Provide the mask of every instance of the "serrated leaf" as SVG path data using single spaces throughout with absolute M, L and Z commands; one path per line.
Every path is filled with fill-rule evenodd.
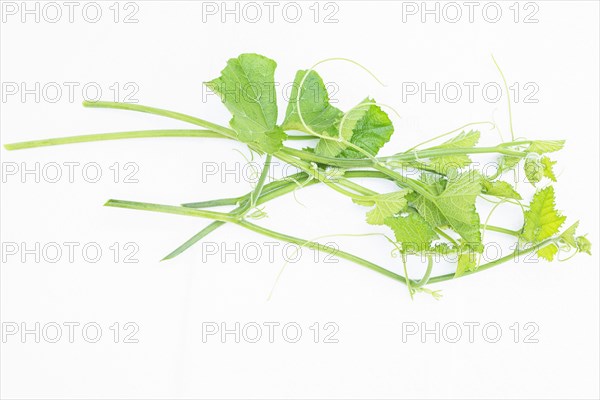
M 227 65 L 221 72 L 221 76 L 204 84 L 220 96 L 223 103 L 233 116 L 230 122 L 231 127 L 237 132 L 240 140 L 268 153 L 272 153 L 280 149 L 286 133 L 276 127 L 277 117 L 277 106 L 274 81 L 275 61 L 258 54 L 243 54 L 238 57 L 228 60 Z
M 553 186 L 550 186 L 538 191 L 534 196 L 530 204 L 529 210 L 525 211 L 525 219 L 522 234 L 523 239 L 531 243 L 537 243 L 557 233 L 560 227 L 564 222 L 566 218 L 559 213 L 555 208 L 555 195 Z
M 407 190 L 400 190 L 395 192 L 383 194 L 379 194 L 370 196 L 362 196 L 360 200 L 356 199 L 352 200 L 357 204 L 367 206 L 375 206 L 371 211 L 367 212 L 367 223 L 374 225 L 383 225 L 386 218 L 391 217 L 405 209 L 407 205 L 407 201 L 405 197 L 408 192 Z
M 525 151 L 541 154 L 549 153 L 554 152 L 561 150 L 564 146 L 565 140 L 540 140 L 538 141 L 532 141 L 527 150 Z
M 558 247 L 554 244 L 550 243 L 537 251 L 537 255 L 547 260 L 548 261 L 553 261 L 555 256 L 558 251 Z
M 555 175 L 553 171 L 553 167 L 556 163 L 556 161 L 552 161 L 547 157 L 545 156 L 541 158 L 540 162 L 542 166 L 543 170 L 543 176 L 544 176 L 550 179 L 551 181 L 556 182 L 557 180 Z
M 436 171 L 444 173 L 450 168 L 462 168 L 470 165 L 471 161 L 468 155 L 462 154 L 460 155 L 448 155 L 440 157 L 432 158 L 428 161 L 425 164 Z M 468 148 L 476 147 L 480 137 L 480 131 L 473 131 L 465 132 L 463 131 L 457 136 L 441 144 L 441 145 L 430 148 L 431 149 L 445 149 Z
M 404 250 L 410 252 L 417 252 L 430 249 L 432 241 L 439 238 L 439 237 L 431 225 L 415 211 L 409 208 L 407 212 L 395 217 L 390 217 L 385 219 L 385 224 L 393 230 L 397 242 L 401 243 Z
M 575 234 L 579 224 L 579 221 L 577 221 L 563 232 L 560 236 L 564 241 L 566 243 L 571 246 L 576 248 L 577 246 Z
M 577 247 L 580 252 L 584 252 L 588 254 L 589 255 L 591 255 L 591 248 L 592 246 L 590 241 L 584 236 L 580 236 L 576 238 Z
M 285 118 L 282 126 L 284 130 L 296 130 L 308 133 L 312 130 L 319 134 L 327 134 L 331 136 L 336 135 L 339 122 L 343 115 L 343 112 L 330 104 L 329 94 L 323 81 L 317 72 L 313 71 L 308 72 L 308 76 L 306 70 L 300 70 L 296 74 L 292 88 Z M 300 91 L 300 85 L 305 76 L 304 82 Z M 298 105 L 302 117 L 302 121 L 298 112 Z M 300 92 L 300 98 L 298 103 L 298 96 Z M 305 129 L 307 125 L 310 130 Z M 302 122 L 303 119 L 306 126 Z
M 352 131 L 352 135 L 349 141 L 356 146 L 364 150 L 372 156 L 376 156 L 379 151 L 390 139 L 394 131 L 393 125 L 387 114 L 378 105 L 370 104 L 366 112 L 354 125 Z M 347 147 L 340 153 L 339 157 L 346 158 L 366 158 L 366 155 L 351 147 Z M 376 100 L 367 98 L 361 103 L 374 103 Z
M 507 182 L 503 181 L 491 181 L 487 179 L 482 179 L 483 193 L 493 196 L 514 199 L 520 200 L 522 199 L 521 195 L 517 192 L 512 185 Z
M 480 219 L 475 207 L 475 202 L 482 189 L 481 179 L 481 175 L 473 171 L 461 173 L 454 179 L 448 182 L 445 189 L 431 200 L 419 195 L 412 197 L 413 205 L 419 212 L 432 226 L 437 227 L 448 225 L 466 241 L 470 245 L 474 246 L 481 243 L 480 224 Z

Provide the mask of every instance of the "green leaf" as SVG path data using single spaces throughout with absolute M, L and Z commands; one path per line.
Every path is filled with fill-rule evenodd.
M 252 147 L 269 154 L 272 154 L 281 149 L 283 141 L 285 140 L 287 136 L 283 130 L 279 127 L 275 127 L 273 130 L 259 134 L 240 132 L 238 137 L 242 142 L 246 143 Z
M 564 222 L 566 218 L 559 213 L 555 208 L 555 195 L 553 186 L 549 186 L 536 192 L 530 204 L 529 210 L 525 211 L 525 219 L 522 234 L 523 239 L 531 243 L 537 243 L 557 233 L 560 227 Z
M 528 182 L 534 185 L 542 180 L 543 176 L 544 167 L 540 161 L 537 157 L 529 157 L 525 159 L 524 167 L 524 171 Z
M 412 201 L 414 206 L 419 212 L 432 226 L 437 227 L 448 225 L 466 241 L 471 246 L 481 245 L 480 220 L 479 215 L 476 210 L 475 203 L 477 196 L 482 192 L 481 175 L 474 171 L 470 171 L 459 174 L 455 179 L 448 181 L 445 189 L 431 200 L 421 195 L 414 196 Z
M 473 251 L 467 251 L 463 253 L 460 253 L 458 257 L 457 268 L 454 277 L 456 278 L 462 276 L 465 272 L 469 271 L 470 272 L 475 270 L 477 265 L 477 257 Z
M 365 206 L 375 206 L 372 210 L 367 213 L 367 223 L 374 225 L 382 225 L 385 223 L 385 219 L 401 212 L 407 205 L 407 201 L 405 197 L 409 190 L 400 190 L 395 192 L 383 194 L 379 194 L 370 196 L 363 196 L 359 199 L 352 200 L 357 204 Z
M 553 171 L 553 167 L 556 163 L 556 161 L 551 161 L 548 157 L 544 156 L 545 157 L 542 157 L 540 161 L 543 169 L 543 176 L 544 176 L 550 179 L 551 181 L 556 182 L 557 180 L 555 175 Z
M 482 180 L 483 192 L 488 195 L 505 198 L 515 199 L 520 200 L 522 199 L 521 195 L 517 192 L 512 185 L 507 182 L 503 181 L 491 181 L 487 179 L 483 178 Z
M 548 261 L 553 261 L 556 254 L 558 252 L 558 248 L 554 243 L 550 243 L 537 251 L 537 255 L 547 260 Z
M 541 154 L 547 153 L 554 152 L 561 150 L 564 146 L 565 140 L 541 140 L 539 141 L 532 141 L 527 150 L 525 151 Z
M 355 145 L 364 150 L 372 156 L 376 156 L 379 151 L 389 140 L 394 131 L 393 125 L 387 114 L 378 105 L 370 104 L 364 116 L 357 121 L 352 130 L 352 135 L 350 142 Z M 367 158 L 364 154 L 348 146 L 340 155 L 340 157 L 347 158 Z M 375 103 L 374 99 L 367 99 L 362 103 Z
M 238 57 L 228 60 L 227 65 L 221 72 L 221 76 L 209 82 L 205 82 L 206 86 L 219 95 L 222 101 L 234 117 L 230 121 L 231 127 L 237 132 L 240 140 L 268 153 L 272 153 L 281 148 L 285 135 L 276 125 L 278 115 L 274 81 L 275 61 L 257 54 L 243 54 Z
M 467 166 L 472 162 L 468 155 L 462 154 L 460 155 L 450 155 L 433 158 L 428 161 L 425 164 L 437 171 L 442 173 L 446 172 L 448 168 L 462 168 Z M 445 142 L 438 146 L 432 147 L 429 149 L 445 149 L 468 148 L 472 148 L 476 146 L 480 137 L 480 131 L 474 131 L 464 132 L 464 131 L 455 137 Z
M 285 118 L 282 126 L 284 130 L 296 130 L 311 134 L 311 130 L 321 135 L 326 134 L 332 136 L 337 135 L 337 129 L 339 122 L 343 115 L 343 112 L 330 104 L 329 95 L 321 77 L 314 71 L 310 71 L 307 76 L 307 70 L 300 70 L 296 74 L 292 88 Z M 298 112 L 298 104 L 300 112 L 306 126 L 303 124 Z M 298 97 L 300 91 L 300 98 L 298 103 Z M 299 91 L 301 83 L 303 87 Z M 301 82 L 305 76 L 304 83 Z
M 500 171 L 505 171 L 513 169 L 522 159 L 522 157 L 514 156 L 510 156 L 504 155 L 499 158 L 498 166 Z
M 345 114 L 342 120 L 343 124 L 340 132 L 339 127 L 331 134 L 326 135 L 336 138 L 341 138 L 350 143 L 354 134 L 354 130 L 360 120 L 361 121 L 365 117 L 370 107 L 369 105 L 361 105 L 369 100 L 365 100 L 365 101 Z M 316 154 L 328 157 L 336 157 L 348 147 L 347 144 L 334 140 L 329 140 L 321 138 L 317 144 L 315 151 Z
M 411 207 L 405 212 L 398 216 L 390 217 L 385 219 L 385 224 L 393 230 L 397 242 L 401 243 L 403 250 L 410 252 L 418 252 L 430 249 L 432 241 L 439 238 L 437 234 L 428 222 Z
M 591 255 L 591 242 L 584 236 L 580 236 L 576 238 L 577 247 L 580 252 L 584 252 L 588 254 L 589 255 Z

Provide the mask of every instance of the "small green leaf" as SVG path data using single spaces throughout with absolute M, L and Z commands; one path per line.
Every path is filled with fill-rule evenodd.
M 529 183 L 533 185 L 541 181 L 544 175 L 544 167 L 540 161 L 537 157 L 529 157 L 525 159 L 524 168 L 525 174 Z
M 577 221 L 563 232 L 560 236 L 563 241 L 569 245 L 575 248 L 577 248 L 576 238 L 575 236 L 579 223 L 579 221 Z
M 418 252 L 430 249 L 432 241 L 439 238 L 437 234 L 428 222 L 411 207 L 405 212 L 398 216 L 390 217 L 385 219 L 385 224 L 393 230 L 396 240 L 401 244 L 404 251 L 411 252 Z
M 462 276 L 466 271 L 473 272 L 476 268 L 477 258 L 476 254 L 472 251 L 466 251 L 466 252 L 459 254 L 458 258 L 457 267 L 454 277 L 456 278 Z
M 548 261 L 553 261 L 556 254 L 558 252 L 558 248 L 554 243 L 550 243 L 537 251 L 537 255 L 547 260 Z
M 592 246 L 590 241 L 584 236 L 580 236 L 576 238 L 577 247 L 580 252 L 584 252 L 588 254 L 589 255 L 591 255 L 591 248 Z
M 503 181 L 491 181 L 487 179 L 482 179 L 483 193 L 493 196 L 505 198 L 521 200 L 522 199 L 521 195 L 517 192 L 512 185 L 507 182 Z
M 561 150 L 564 146 L 565 140 L 540 140 L 538 141 L 532 141 L 526 151 L 528 152 L 542 154 L 554 152 Z
M 538 191 L 534 196 L 530 204 L 529 210 L 525 211 L 525 219 L 522 234 L 523 239 L 531 243 L 537 243 L 557 233 L 560 227 L 564 222 L 566 217 L 561 215 L 555 208 L 555 194 L 552 185 Z
M 522 157 L 504 155 L 499 158 L 498 166 L 500 171 L 507 171 L 513 169 L 522 159 Z
M 356 199 L 352 200 L 357 204 L 367 206 L 375 206 L 372 210 L 367 213 L 367 223 L 374 225 L 383 225 L 386 218 L 393 216 L 407 207 L 407 201 L 405 197 L 408 192 L 407 190 L 400 190 L 395 192 L 383 194 L 379 194 L 370 196 L 362 196 L 360 200 Z
M 553 167 L 556 163 L 556 161 L 551 161 L 548 157 L 544 156 L 545 157 L 542 157 L 540 161 L 543 169 L 543 176 L 549 178 L 551 181 L 556 182 L 557 180 L 555 175 L 553 171 Z
M 471 160 L 468 155 L 463 154 L 461 155 L 449 155 L 433 158 L 428 161 L 425 164 L 437 171 L 444 174 L 450 168 L 456 169 L 465 167 L 471 164 Z M 472 148 L 476 146 L 480 137 L 480 131 L 473 131 L 465 132 L 463 131 L 457 136 L 445 142 L 438 146 L 432 147 L 429 149 L 444 149 L 467 148 Z

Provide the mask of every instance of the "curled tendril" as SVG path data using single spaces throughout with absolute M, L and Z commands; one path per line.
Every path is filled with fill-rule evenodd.
M 557 257 L 557 261 L 562 262 L 568 261 L 569 260 L 579 253 L 579 249 L 575 248 L 572 247 L 567 245 L 568 249 L 564 250 L 559 246 L 558 245 L 559 251 Z M 565 258 L 561 258 L 560 256 L 563 252 L 567 253 L 571 251 L 573 249 L 572 253 Z
M 509 119 L 509 124 L 512 142 L 513 141 L 515 140 L 515 136 L 513 128 L 513 123 L 511 103 L 511 99 L 508 85 L 506 79 L 502 70 L 493 55 L 491 55 L 493 61 L 502 79 L 507 95 L 507 99 Z
M 262 219 L 268 217 L 268 215 L 264 210 L 264 208 L 257 208 L 256 210 L 251 213 L 247 214 L 247 217 L 253 219 L 257 220 Z

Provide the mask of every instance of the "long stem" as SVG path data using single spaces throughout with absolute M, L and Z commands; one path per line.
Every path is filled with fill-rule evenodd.
M 158 212 L 205 218 L 225 222 L 236 222 L 236 218 L 228 214 L 217 212 L 204 210 L 200 210 L 182 207 L 150 203 L 139 202 L 111 199 L 104 204 L 105 206 L 130 209 Z
M 524 249 L 517 250 L 510 254 L 485 264 L 481 265 L 476 269 L 472 271 L 467 271 L 462 275 L 460 277 L 471 275 L 491 268 L 498 265 L 511 260 L 530 253 L 539 249 L 551 243 L 555 243 L 558 239 L 557 237 L 553 237 L 542 242 L 534 246 Z M 434 277 L 429 279 L 429 284 L 455 279 L 455 274 L 453 273 L 443 275 Z
M 405 278 L 376 264 L 349 253 L 315 242 L 306 240 L 270 230 L 251 223 L 247 221 L 238 219 L 226 214 L 175 206 L 147 203 L 116 200 L 110 200 L 104 205 L 108 206 L 166 213 L 213 219 L 224 222 L 230 222 L 272 238 L 296 244 L 300 246 L 326 252 L 368 268 L 396 280 L 406 284 Z
M 230 222 L 275 239 L 285 241 L 317 250 L 324 251 L 373 270 L 400 282 L 408 284 L 407 280 L 402 276 L 352 254 L 327 246 L 315 242 L 309 241 L 267 229 L 243 220 L 238 220 L 230 215 L 208 211 L 191 209 L 183 207 L 116 200 L 110 200 L 105 204 L 109 206 L 182 215 L 207 218 L 225 222 Z M 482 265 L 477 269 L 473 271 L 468 271 L 459 277 L 466 276 L 489 269 L 515 258 L 528 254 L 558 240 L 558 237 L 553 237 L 527 249 L 520 249 L 506 256 Z M 437 283 L 452 279 L 456 279 L 454 273 L 429 278 L 428 284 Z M 412 286 L 416 282 L 411 282 Z
M 93 134 L 54 138 L 20 142 L 8 144 L 4 145 L 7 150 L 16 150 L 40 147 L 78 143 L 124 139 L 141 138 L 174 137 L 214 138 L 228 138 L 225 136 L 216 132 L 208 130 L 177 130 L 172 129 L 168 130 L 149 130 L 129 131 L 109 133 Z
M 239 210 L 236 214 L 240 219 L 244 217 L 247 211 L 254 207 L 259 199 L 268 174 L 271 163 L 272 157 L 271 155 L 267 155 L 265 161 L 261 174 L 257 183 L 254 189 L 250 194 L 249 201 L 244 204 Z
M 100 101 L 96 102 L 84 101 L 82 106 L 93 108 L 106 108 L 128 110 L 142 112 L 166 117 L 186 122 L 206 128 L 230 138 L 234 139 L 238 136 L 233 130 L 196 117 L 176 112 L 158 108 L 134 104 L 114 102 L 108 102 Z
M 401 282 L 406 285 L 407 283 L 406 279 L 402 276 L 364 259 L 349 253 L 315 242 L 302 239 L 274 231 L 268 229 L 251 223 L 247 221 L 240 221 L 237 224 L 248 229 L 274 239 L 284 241 L 295 244 L 299 246 L 326 252 L 368 268 L 381 274 Z

